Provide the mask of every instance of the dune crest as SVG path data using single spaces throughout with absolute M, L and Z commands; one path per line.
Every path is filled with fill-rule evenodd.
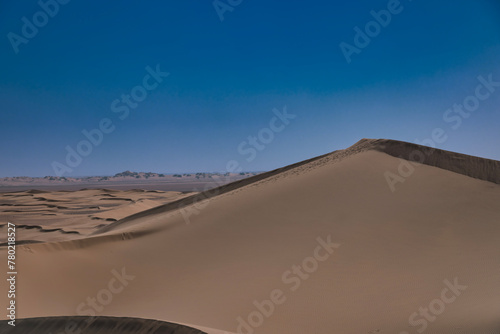
M 500 184 L 500 161 L 477 157 L 468 155 L 400 141 L 383 139 L 362 139 L 352 147 L 360 146 L 365 150 L 375 150 L 410 161 L 416 162 L 443 169 L 482 180 Z

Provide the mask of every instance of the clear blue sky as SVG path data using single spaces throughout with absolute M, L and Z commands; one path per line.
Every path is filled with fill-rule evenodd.
M 0 176 L 54 176 L 53 161 L 66 165 L 67 145 L 74 149 L 85 137 L 81 131 L 97 128 L 102 120 L 108 118 L 115 130 L 103 135 L 102 142 L 63 176 L 107 175 L 126 170 L 164 172 L 224 171 L 228 161 L 234 160 L 246 171 L 268 170 L 349 146 L 362 138 L 387 138 L 413 142 L 431 137 L 435 128 L 442 128 L 448 137 L 438 148 L 500 160 L 500 86 L 488 95 L 466 119 L 455 112 L 448 114 L 454 121 L 442 119 L 447 109 L 475 94 L 479 75 L 500 82 L 500 5 L 496 0 L 460 1 L 403 0 L 391 15 L 391 21 L 378 31 L 373 30 L 370 43 L 352 54 L 348 63 L 340 47 L 342 42 L 355 46 L 355 26 L 363 30 L 374 19 L 370 12 L 386 9 L 392 1 L 302 1 L 220 0 L 233 10 L 224 11 L 222 22 L 212 1 L 130 1 L 110 2 L 73 0 L 60 6 L 56 15 L 36 14 L 43 9 L 36 1 L 9 1 L 0 3 L 0 94 L 1 98 L 0 139 Z M 147 65 L 154 69 L 158 63 L 161 71 L 170 73 L 123 120 L 110 108 L 113 102 L 143 83 Z M 274 116 L 273 107 L 281 111 L 285 105 L 289 114 L 297 115 L 283 127 L 275 121 L 272 141 L 268 129 Z M 252 156 L 248 137 L 260 132 L 267 142 Z M 35 18 L 40 26 L 36 34 L 25 27 L 28 38 L 23 40 L 23 16 L 32 24 Z M 125 102 L 118 101 L 117 107 L 125 107 Z M 151 87 L 155 82 L 151 77 L 147 82 Z

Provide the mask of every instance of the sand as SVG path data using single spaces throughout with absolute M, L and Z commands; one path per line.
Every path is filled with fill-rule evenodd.
M 0 231 L 5 231 L 6 222 L 16 222 L 18 233 L 17 238 L 18 244 L 38 242 L 61 241 L 84 238 L 101 228 L 133 214 L 183 198 L 188 197 L 194 193 L 154 191 L 146 191 L 137 189 L 125 191 L 121 191 L 109 189 L 85 189 L 77 191 L 46 191 L 34 190 L 6 193 L 0 193 Z M 0 239 L 0 245 L 6 241 Z
M 125 334 L 204 334 L 201 331 L 181 325 L 145 319 L 106 317 L 98 317 L 94 318 L 88 317 L 48 317 L 44 318 L 21 319 L 15 327 L 11 326 L 7 327 L 5 321 L 0 321 L 0 326 L 7 329 L 2 334 L 15 334 L 20 333 L 29 334 L 52 333 L 75 333 L 79 331 L 88 334 L 107 334 L 112 329 L 117 332 Z
M 92 235 L 74 240 L 30 244 L 18 246 L 18 316 L 22 318 L 87 315 L 142 318 L 190 325 L 209 333 L 363 333 L 500 333 L 500 207 L 499 162 L 436 150 L 421 163 L 411 164 L 413 171 L 391 191 L 386 178 L 388 172 L 396 174 L 413 150 L 426 150 L 412 144 L 383 140 L 364 140 L 349 148 L 225 186 L 209 193 L 195 195 L 125 217 L 95 230 Z M 112 279 L 121 276 L 123 281 L 120 292 L 110 292 Z M 89 307 L 86 298 L 96 298 L 98 309 Z M 1 247 L 0 258 L 6 258 L 6 250 Z M 7 283 L 1 282 L 1 290 L 5 291 Z

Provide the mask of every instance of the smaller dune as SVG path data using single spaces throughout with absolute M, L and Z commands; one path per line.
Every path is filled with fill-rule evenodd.
M 87 334 L 134 334 L 138 333 L 145 334 L 206 334 L 206 333 L 196 329 L 178 324 L 161 321 L 145 319 L 121 317 L 81 317 L 74 316 L 70 317 L 48 317 L 20 319 L 16 320 L 16 326 L 9 326 L 7 320 L 0 321 L 1 334 L 16 334 L 67 333 L 67 328 L 74 328 L 71 332 L 75 333 L 79 332 Z

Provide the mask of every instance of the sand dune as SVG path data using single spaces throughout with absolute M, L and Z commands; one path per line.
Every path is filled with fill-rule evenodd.
M 191 193 L 135 190 L 122 191 L 107 189 L 84 189 L 77 191 L 54 191 L 54 192 L 34 190 L 22 192 L 0 193 L 0 232 L 8 222 L 16 222 L 18 230 L 18 243 L 27 243 L 53 241 L 62 241 L 70 239 L 78 239 L 86 236 L 104 226 L 138 212 L 168 203 L 191 195 Z M 1 237 L 0 244 L 5 243 L 6 238 Z
M 403 159 L 412 159 L 414 150 L 425 152 L 426 148 L 411 144 L 384 140 L 362 140 L 352 147 L 244 180 L 128 216 L 95 231 L 92 236 L 73 240 L 18 246 L 18 261 L 23 264 L 19 274 L 18 309 L 20 317 L 35 317 L 91 315 L 144 318 L 187 324 L 210 333 L 341 333 L 500 333 L 500 207 L 499 162 L 436 150 L 420 164 L 411 164 L 414 170 L 392 192 L 386 178 L 387 172 L 397 173 Z M 121 281 L 120 290 L 112 284 Z M 88 297 L 98 302 L 91 306 Z M 36 194 L 47 199 L 50 195 Z
M 0 321 L 0 327 L 6 329 L 2 334 L 17 334 L 21 333 L 28 334 L 53 333 L 70 333 L 80 331 L 89 334 L 105 334 L 115 332 L 126 334 L 205 334 L 198 330 L 181 325 L 152 320 L 128 318 L 104 317 L 48 317 L 46 318 L 35 318 L 23 319 L 19 321 L 16 327 L 7 326 L 6 321 Z

